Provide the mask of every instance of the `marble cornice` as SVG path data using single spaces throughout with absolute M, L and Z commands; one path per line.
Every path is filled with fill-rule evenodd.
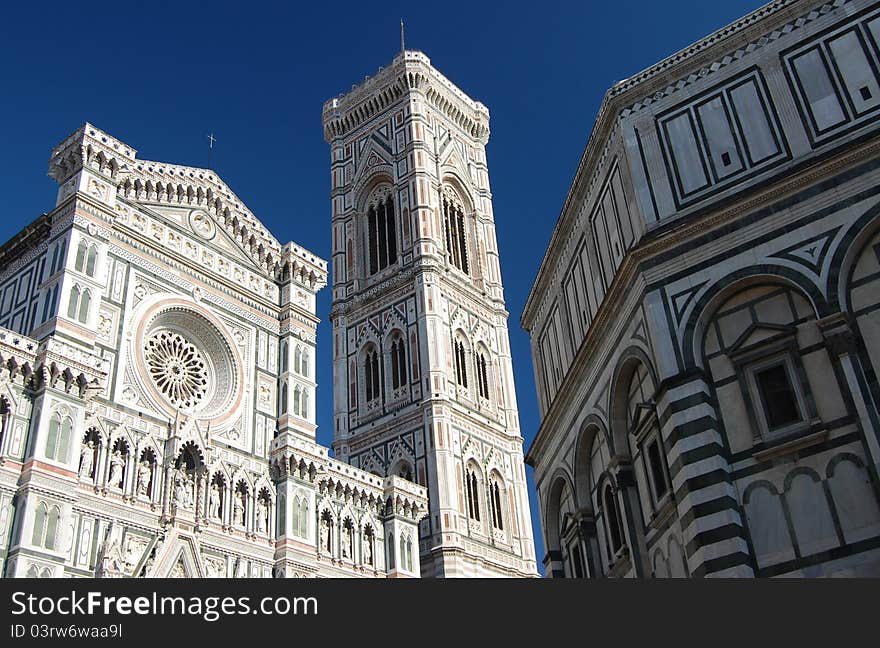
M 566 414 L 583 376 L 599 358 L 591 354 L 593 349 L 598 348 L 620 311 L 620 307 L 640 276 L 645 261 L 676 248 L 690 240 L 736 220 L 752 212 L 775 203 L 787 196 L 867 160 L 880 156 L 880 134 L 860 145 L 852 148 L 828 161 L 810 165 L 793 175 L 777 176 L 781 180 L 763 185 L 726 207 L 711 213 L 686 216 L 657 232 L 647 232 L 639 244 L 628 252 L 617 271 L 599 309 L 577 351 L 561 384 L 543 417 L 538 432 L 526 455 L 526 463 L 533 466 L 538 462 L 553 432 Z

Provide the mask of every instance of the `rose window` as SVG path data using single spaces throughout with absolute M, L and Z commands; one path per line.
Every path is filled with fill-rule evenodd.
M 193 407 L 203 399 L 207 390 L 207 371 L 205 362 L 197 347 L 177 333 L 169 331 L 159 331 L 146 342 L 145 357 L 149 375 L 160 392 L 176 405 L 187 407 Z

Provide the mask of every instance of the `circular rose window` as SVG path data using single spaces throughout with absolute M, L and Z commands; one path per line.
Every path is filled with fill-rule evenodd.
M 135 345 L 139 350 L 135 357 L 141 381 L 155 402 L 171 413 L 179 409 L 192 411 L 200 418 L 221 419 L 231 415 L 241 401 L 243 390 L 243 379 L 240 356 L 224 326 L 194 303 L 182 303 L 182 299 L 170 298 L 148 307 L 135 333 Z
M 181 335 L 167 331 L 160 331 L 147 340 L 145 355 L 150 376 L 155 385 L 173 404 L 185 407 L 192 407 L 202 400 L 206 392 L 207 382 L 207 367 L 198 349 Z

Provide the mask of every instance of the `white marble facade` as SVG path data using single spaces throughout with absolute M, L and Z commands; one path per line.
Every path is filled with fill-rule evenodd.
M 557 577 L 880 576 L 880 413 L 877 375 L 880 370 L 880 129 L 880 7 L 866 0 L 777 0 L 609 89 L 521 319 L 531 338 L 542 423 L 526 460 L 535 467 L 548 574 Z
M 0 248 L 0 495 L 0 556 L 4 576 L 243 577 L 419 577 L 419 561 L 395 559 L 417 542 L 419 521 L 427 512 L 426 488 L 397 476 L 381 477 L 335 460 L 315 441 L 315 295 L 327 282 L 327 262 L 292 242 L 282 246 L 213 171 L 138 159 L 135 149 L 87 123 L 53 150 L 48 171 L 59 184 L 57 205 Z
M 427 486 L 430 514 L 421 521 L 418 545 L 423 575 L 435 577 L 532 577 L 537 575 L 519 421 L 485 147 L 489 138 L 489 110 L 481 103 L 473 100 L 442 75 L 422 52 L 406 50 L 397 55 L 389 66 L 323 106 L 324 135 L 331 151 L 333 347 L 334 369 L 334 450 L 341 459 L 377 475 L 401 475 Z

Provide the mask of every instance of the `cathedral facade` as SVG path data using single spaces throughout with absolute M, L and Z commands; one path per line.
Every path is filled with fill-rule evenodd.
M 526 460 L 535 467 L 548 574 L 555 577 L 880 576 L 880 386 L 880 32 L 880 7 L 869 0 L 776 0 L 661 62 L 613 86 L 606 95 L 521 319 L 530 334 L 542 423 Z
M 294 243 L 280 244 L 212 170 L 138 159 L 134 148 L 87 123 L 52 151 L 49 172 L 59 185 L 56 207 L 33 222 L 0 249 L 0 562 L 6 577 L 309 577 L 418 577 L 418 523 L 427 513 L 427 489 L 400 476 L 368 473 L 333 458 L 315 439 L 315 295 L 327 282 L 327 262 Z
M 528 577 L 537 575 L 505 305 L 485 151 L 489 135 L 489 111 L 484 105 L 471 99 L 434 68 L 422 52 L 402 51 L 388 67 L 323 107 L 324 135 L 331 149 L 333 351 L 334 367 L 334 452 L 342 460 L 373 474 L 402 476 L 428 488 L 429 514 L 420 521 L 419 552 L 424 577 Z

